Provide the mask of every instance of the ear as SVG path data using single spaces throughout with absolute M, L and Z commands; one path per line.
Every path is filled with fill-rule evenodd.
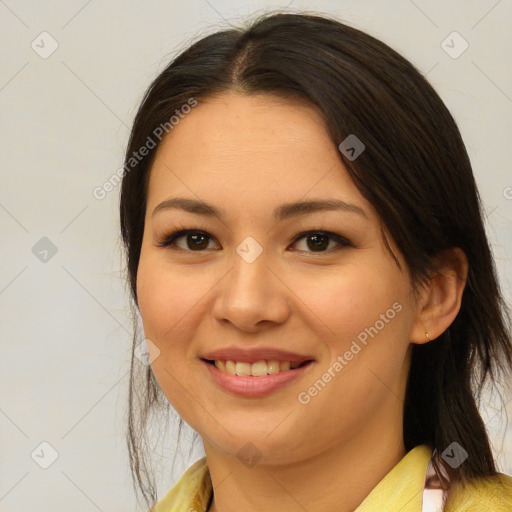
M 410 335 L 410 342 L 418 344 L 426 343 L 440 336 L 451 324 L 457 315 L 460 309 L 463 291 L 466 284 L 468 271 L 468 262 L 466 254 L 459 247 L 454 247 L 441 252 L 434 260 L 437 268 L 422 288 L 417 303 L 417 312 Z

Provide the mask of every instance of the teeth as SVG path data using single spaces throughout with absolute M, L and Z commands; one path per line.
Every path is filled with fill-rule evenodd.
M 251 374 L 251 365 L 250 363 L 242 362 L 236 362 L 236 375 L 243 376 L 250 376 Z
M 236 373 L 236 366 L 234 362 L 232 361 L 226 361 L 225 367 L 225 371 L 230 374 L 233 375 L 237 374 Z M 217 365 L 217 361 L 214 363 Z M 221 363 L 222 365 L 222 361 L 218 361 Z M 220 369 L 223 369 L 218 367 L 218 366 L 216 366 Z
M 245 375 L 251 375 L 256 377 L 263 376 L 267 375 L 267 365 L 265 361 L 260 361 L 252 364 L 248 364 L 249 368 L 248 373 Z M 238 362 L 237 365 L 239 364 Z
M 232 375 L 245 376 L 251 376 L 258 377 L 298 368 L 301 363 L 297 362 L 270 360 L 262 360 L 254 363 L 242 362 L 237 362 L 230 360 L 215 360 L 215 366 L 220 370 Z
M 274 374 L 279 372 L 280 370 L 280 365 L 279 361 L 275 360 L 271 360 L 267 361 L 267 368 L 268 374 Z

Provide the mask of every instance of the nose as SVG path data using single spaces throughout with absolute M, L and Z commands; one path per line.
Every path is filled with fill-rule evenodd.
M 289 298 L 290 291 L 280 278 L 279 272 L 271 268 L 264 251 L 257 259 L 249 263 L 237 254 L 235 254 L 233 265 L 219 285 L 212 309 L 212 316 L 217 320 L 223 323 L 229 323 L 241 330 L 249 332 L 255 332 L 272 324 L 279 324 L 285 322 L 290 315 Z

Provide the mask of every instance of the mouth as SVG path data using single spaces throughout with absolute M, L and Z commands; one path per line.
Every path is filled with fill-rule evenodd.
M 291 361 L 267 359 L 263 359 L 253 362 L 226 360 L 220 359 L 216 360 L 206 359 L 201 359 L 211 365 L 216 367 L 220 371 L 234 376 L 249 377 L 263 377 L 289 371 L 294 371 L 307 365 L 313 362 L 313 360 L 295 361 Z
M 200 358 L 211 380 L 225 392 L 245 398 L 262 398 L 302 378 L 311 372 L 316 360 L 289 361 L 269 359 L 264 359 L 249 361 L 240 361 L 216 359 L 216 360 Z

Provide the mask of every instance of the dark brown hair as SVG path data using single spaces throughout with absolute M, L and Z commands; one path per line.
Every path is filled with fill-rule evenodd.
M 468 257 L 469 271 L 459 313 L 447 331 L 428 344 L 414 345 L 404 407 L 403 436 L 407 451 L 420 444 L 429 444 L 439 455 L 455 440 L 468 452 L 468 458 L 457 470 L 456 476 L 462 483 L 474 477 L 495 475 L 496 467 L 485 426 L 477 408 L 486 379 L 496 382 L 500 372 L 508 372 L 512 366 L 512 345 L 509 316 L 499 288 L 495 266 L 484 229 L 482 209 L 469 158 L 455 121 L 436 92 L 414 66 L 387 45 L 365 33 L 326 16 L 281 13 L 264 15 L 243 28 L 227 29 L 202 38 L 177 56 L 149 87 L 137 112 L 126 153 L 126 163 L 171 116 L 192 98 L 199 100 L 220 92 L 235 91 L 245 94 L 266 94 L 308 102 L 320 111 L 335 146 L 354 133 L 367 147 L 353 162 L 340 152 L 340 157 L 362 195 L 374 206 L 382 222 L 402 254 L 415 288 L 435 271 L 435 257 L 450 247 L 460 247 Z M 145 430 L 151 409 L 170 409 L 149 367 L 142 368 L 132 355 L 127 438 L 133 479 L 150 507 L 157 499 L 156 486 L 146 462 Z M 125 173 L 121 187 L 120 222 L 127 260 L 127 276 L 137 313 L 136 279 L 144 227 L 148 178 L 157 146 Z M 133 348 L 141 342 L 135 330 Z

